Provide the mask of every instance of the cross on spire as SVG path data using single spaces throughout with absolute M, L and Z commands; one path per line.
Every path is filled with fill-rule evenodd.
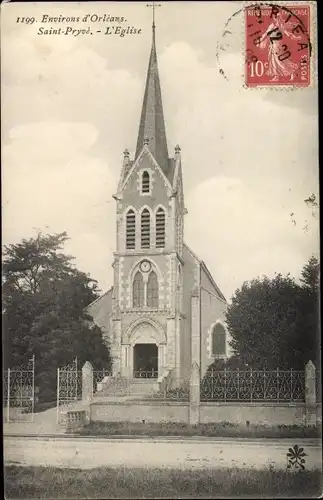
M 152 7 L 153 17 L 153 21 L 152 25 L 154 31 L 155 28 L 155 11 L 156 7 L 161 7 L 161 4 L 157 4 L 156 2 L 152 2 L 152 4 L 148 4 L 145 6 L 150 7 Z
M 148 4 L 146 5 L 153 8 L 152 43 L 148 68 L 144 96 L 141 115 L 136 149 L 135 160 L 137 159 L 144 145 L 148 146 L 151 153 L 162 170 L 167 176 L 168 168 L 168 154 L 165 125 L 163 111 L 160 83 L 158 69 L 155 39 L 155 19 L 154 15 L 155 9 L 158 5 L 154 1 L 152 5 Z

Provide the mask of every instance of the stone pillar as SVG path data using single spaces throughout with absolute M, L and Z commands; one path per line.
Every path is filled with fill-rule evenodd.
M 172 389 L 177 387 L 179 370 L 176 374 L 176 341 L 175 318 L 167 318 L 167 357 L 167 368 L 172 371 L 170 386 Z
M 191 369 L 190 380 L 190 388 L 189 411 L 189 423 L 192 425 L 197 425 L 200 420 L 200 369 L 197 363 L 193 362 Z
M 92 400 L 93 396 L 93 367 L 91 363 L 87 361 L 83 366 L 82 369 L 82 401 L 84 402 L 88 402 Z
M 305 367 L 305 425 L 309 426 L 317 424 L 316 411 L 317 413 L 316 396 L 316 370 L 314 365 L 310 359 Z
M 128 360 L 129 362 L 129 369 L 128 374 L 129 372 L 129 378 L 133 378 L 134 366 L 134 345 L 130 345 L 129 350 L 129 356 Z
M 125 346 L 125 353 L 126 363 L 125 376 L 128 378 L 132 378 L 132 374 L 131 359 L 131 353 L 132 347 L 128 344 L 126 345 Z
M 193 365 L 194 361 L 198 366 L 200 368 L 201 361 L 200 358 L 200 294 L 197 286 L 192 293 L 191 302 L 191 364 Z
M 126 345 L 121 345 L 121 357 L 120 370 L 121 376 L 127 376 L 127 363 L 126 365 L 127 360 L 126 358 L 127 354 L 126 349 Z
M 175 368 L 176 386 L 180 388 L 181 382 L 181 351 L 181 334 L 179 326 L 179 318 L 177 314 L 175 321 Z
M 164 371 L 165 367 L 165 344 L 159 344 L 158 347 L 158 377 L 162 375 Z
M 113 360 L 113 375 L 116 376 L 121 372 L 121 322 L 118 318 L 118 320 L 114 320 L 114 345 L 112 350 Z

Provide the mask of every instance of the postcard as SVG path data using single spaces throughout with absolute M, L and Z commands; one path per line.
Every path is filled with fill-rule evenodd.
M 5 498 L 210 498 L 319 497 L 322 491 L 320 316 L 317 24 L 315 1 L 249 2 L 236 1 L 112 2 L 7 2 L 1 4 L 2 108 L 2 159 L 3 407 Z

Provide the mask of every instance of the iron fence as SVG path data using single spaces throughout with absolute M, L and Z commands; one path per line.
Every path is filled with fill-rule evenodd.
M 70 408 L 78 401 L 82 399 L 82 372 L 78 368 L 77 357 L 71 364 L 70 364 L 57 368 L 57 423 L 61 422 L 66 411 Z
M 33 422 L 34 416 L 35 384 L 35 358 L 33 355 L 27 362 L 16 367 L 10 368 L 3 373 L 3 392 L 4 416 L 5 421 L 10 422 L 29 421 Z
M 133 373 L 133 377 L 136 378 L 148 379 L 153 378 L 158 378 L 158 371 L 153 369 L 151 370 L 144 370 L 138 369 L 140 370 L 135 370 Z
M 321 383 L 322 385 L 321 373 L 320 371 L 316 371 L 316 400 L 317 402 L 321 402 L 322 400 L 322 388 Z
M 207 373 L 201 382 L 200 393 L 200 397 L 201 401 L 209 401 L 268 402 L 305 401 L 305 372 L 293 370 L 284 371 L 279 369 L 271 371 L 261 371 L 249 369 L 251 370 L 212 370 Z
M 189 389 L 187 388 L 181 387 L 183 388 L 163 388 L 159 391 L 151 394 L 148 399 L 159 401 L 188 402 L 189 400 Z

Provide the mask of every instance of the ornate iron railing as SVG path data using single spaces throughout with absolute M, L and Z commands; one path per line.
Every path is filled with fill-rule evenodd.
M 62 416 L 65 416 L 66 411 L 71 408 L 78 401 L 82 399 L 82 371 L 78 369 L 78 363 L 76 357 L 73 362 L 57 369 L 57 422 L 62 422 Z
M 316 400 L 317 402 L 321 402 L 322 398 L 322 388 L 321 383 L 322 385 L 321 373 L 320 371 L 316 371 Z
M 150 395 L 149 398 L 150 399 L 161 401 L 169 401 L 188 402 L 189 398 L 189 392 L 188 388 L 163 388 L 163 389 L 157 392 Z
M 144 370 L 138 369 L 140 370 L 135 370 L 133 373 L 133 377 L 136 378 L 150 379 L 151 378 L 158 378 L 158 371 L 153 369 L 151 370 Z
M 249 369 L 251 370 L 212 370 L 207 373 L 201 382 L 200 393 L 200 397 L 201 401 L 217 401 L 266 402 L 301 401 L 305 401 L 305 372 L 293 370 L 283 371 L 278 369 L 271 371 L 261 371 Z
M 24 421 L 33 421 L 34 415 L 35 385 L 34 386 L 35 376 L 35 358 L 33 355 L 26 363 L 8 370 L 3 373 L 3 391 L 5 411 L 4 417 L 7 422 Z

